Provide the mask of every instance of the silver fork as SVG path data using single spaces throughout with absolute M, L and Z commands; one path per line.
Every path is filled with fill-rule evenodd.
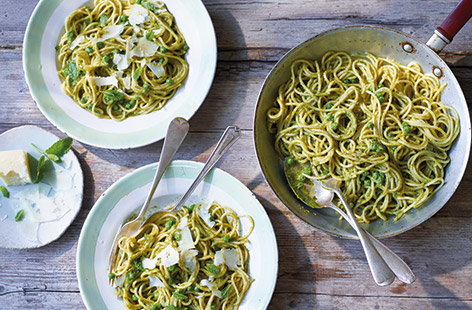
M 118 248 L 118 243 L 122 236 L 134 236 L 139 230 L 143 223 L 150 204 L 158 184 L 167 168 L 172 161 L 172 159 L 189 131 L 189 124 L 184 118 L 174 118 L 169 125 L 165 139 L 158 166 L 151 188 L 146 200 L 141 209 L 140 212 L 136 218 L 124 224 L 115 236 L 112 247 L 111 246 L 109 257 L 109 269 L 111 273 L 115 264 Z M 114 278 L 110 278 L 108 283 L 113 284 L 114 282 Z

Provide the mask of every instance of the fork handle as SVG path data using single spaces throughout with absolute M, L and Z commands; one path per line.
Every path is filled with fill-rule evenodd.
M 145 202 L 137 218 L 143 221 L 149 207 L 151 201 L 153 197 L 158 184 L 170 163 L 171 163 L 174 156 L 187 134 L 189 130 L 189 123 L 184 119 L 179 117 L 172 120 L 168 128 L 156 173 L 154 177 L 152 185 Z
M 179 210 L 187 200 L 199 184 L 205 177 L 227 150 L 240 138 L 241 132 L 238 126 L 228 126 L 220 139 L 212 153 L 211 153 L 204 166 L 190 187 L 184 195 L 172 210 Z
M 376 283 L 380 286 L 386 286 L 391 284 L 395 280 L 395 275 L 382 257 L 378 252 L 364 230 L 359 226 L 350 207 L 350 206 L 341 193 L 337 189 L 333 192 L 335 192 L 345 207 L 346 211 L 352 222 L 352 227 L 356 230 L 364 250 L 371 272 Z

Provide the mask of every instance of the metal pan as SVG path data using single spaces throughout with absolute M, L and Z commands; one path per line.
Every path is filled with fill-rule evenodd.
M 284 176 L 281 158 L 274 149 L 274 137 L 268 132 L 266 114 L 275 101 L 279 86 L 287 81 L 290 76 L 290 66 L 296 59 L 321 59 L 322 55 L 329 51 L 336 50 L 350 53 L 369 52 L 377 56 L 387 57 L 405 65 L 411 62 L 418 62 L 426 73 L 432 73 L 439 77 L 441 82 L 447 84 L 442 96 L 442 102 L 455 108 L 460 117 L 461 131 L 457 141 L 450 152 L 451 162 L 446 169 L 445 184 L 422 208 L 413 210 L 395 223 L 392 219 L 386 222 L 379 220 L 363 226 L 375 236 L 381 238 L 397 235 L 414 227 L 428 219 L 441 209 L 451 197 L 462 179 L 468 160 L 471 142 L 471 128 L 468 108 L 462 91 L 454 75 L 447 65 L 437 54 L 447 45 L 472 15 L 472 0 L 463 0 L 437 29 L 429 41 L 425 44 L 401 32 L 379 27 L 359 26 L 352 26 L 334 29 L 320 34 L 304 42 L 287 53 L 275 66 L 266 78 L 259 95 L 254 118 L 254 136 L 257 156 L 265 178 L 279 199 L 297 216 L 314 227 L 331 234 L 343 237 L 355 238 L 355 233 L 346 222 L 339 222 L 337 214 L 329 210 L 321 209 L 313 211 L 297 199 L 290 189 Z

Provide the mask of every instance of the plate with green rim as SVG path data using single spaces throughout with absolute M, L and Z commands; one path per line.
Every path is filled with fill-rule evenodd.
M 90 145 L 113 149 L 122 149 L 139 147 L 158 141 L 164 137 L 169 123 L 175 116 L 190 119 L 202 104 L 211 86 L 215 74 L 217 54 L 216 38 L 213 25 L 207 10 L 200 0 L 162 0 L 173 15 L 190 48 L 185 58 L 189 65 L 189 74 L 184 84 L 164 108 L 146 115 L 131 117 L 123 121 L 101 119 L 81 108 L 61 90 L 61 83 L 57 70 L 55 47 L 63 30 L 66 17 L 79 7 L 90 4 L 87 0 L 70 1 L 62 0 L 41 0 L 36 7 L 29 21 L 24 38 L 23 63 L 26 80 L 32 96 L 40 110 L 49 121 L 60 130 L 77 140 Z
M 125 219 L 135 212 L 143 204 L 155 173 L 158 164 L 151 164 L 138 169 L 115 182 L 97 201 L 87 217 L 80 235 L 77 252 L 77 275 L 81 294 L 84 302 L 88 309 L 125 309 L 123 302 L 117 297 L 115 289 L 108 284 L 108 255 L 114 236 Z M 249 274 L 254 281 L 247 293 L 239 310 L 266 309 L 271 299 L 276 284 L 278 265 L 278 253 L 274 231 L 268 216 L 264 209 L 252 192 L 234 177 L 220 169 L 213 169 L 189 199 L 188 204 L 204 201 L 214 201 L 231 208 L 239 215 L 248 215 L 254 218 L 254 230 L 249 238 L 248 250 L 250 254 L 249 265 Z M 152 204 L 158 207 L 163 208 L 175 202 L 183 195 L 202 168 L 203 164 L 191 161 L 174 161 L 167 170 L 157 189 Z

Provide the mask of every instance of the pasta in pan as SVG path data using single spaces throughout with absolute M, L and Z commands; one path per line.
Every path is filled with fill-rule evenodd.
M 441 102 L 441 93 L 447 85 L 441 85 L 437 77 L 431 74 L 424 74 L 421 67 L 415 63 L 405 66 L 385 58 L 380 58 L 368 53 L 352 55 L 342 52 L 327 52 L 320 61 L 298 60 L 291 65 L 291 78 L 279 88 L 278 97 L 267 114 L 270 131 L 275 134 L 275 147 L 281 155 L 300 162 L 311 164 L 311 169 L 300 175 L 298 186 L 302 186 L 312 178 L 323 180 L 332 177 L 340 182 L 342 193 L 352 206 L 357 220 L 367 223 L 376 219 L 388 220 L 390 214 L 398 221 L 409 209 L 421 207 L 444 183 L 445 168 L 450 160 L 448 153 L 459 133 L 459 119 L 454 109 Z

